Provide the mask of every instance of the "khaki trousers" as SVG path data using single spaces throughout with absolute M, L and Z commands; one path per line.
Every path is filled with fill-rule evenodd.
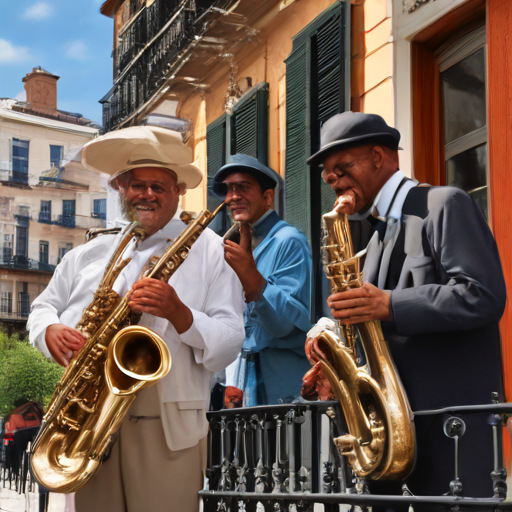
M 156 385 L 141 392 L 133 403 L 121 428 L 119 437 L 113 448 L 109 459 L 104 463 L 95 477 L 76 493 L 76 512 L 198 512 L 199 507 L 198 491 L 203 487 L 203 475 L 206 463 L 207 438 L 202 439 L 196 446 L 178 451 L 170 451 L 167 445 L 160 417 L 160 408 Z

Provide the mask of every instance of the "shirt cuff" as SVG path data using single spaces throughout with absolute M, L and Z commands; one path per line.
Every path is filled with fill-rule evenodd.
M 48 326 L 43 329 L 36 337 L 34 341 L 35 346 L 40 350 L 43 355 L 49 359 L 53 359 L 51 353 L 50 353 L 46 343 L 45 336 L 46 338 L 46 331 Z M 54 324 L 49 324 L 52 325 Z
M 205 321 L 203 317 L 210 318 L 203 313 L 196 310 L 190 308 L 193 316 L 193 320 L 192 324 L 188 330 L 179 335 L 182 342 L 188 345 L 193 348 L 204 350 L 206 349 L 206 344 L 202 333 L 205 329 Z

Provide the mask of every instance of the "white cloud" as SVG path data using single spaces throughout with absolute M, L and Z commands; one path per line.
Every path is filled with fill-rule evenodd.
M 84 41 L 76 40 L 77 41 L 72 41 L 67 44 L 66 56 L 73 59 L 81 61 L 86 60 L 88 56 L 87 53 L 87 45 Z
M 19 101 L 26 101 L 26 91 L 24 90 L 22 91 L 21 91 L 16 95 L 15 99 Z
M 31 56 L 28 48 L 17 46 L 6 40 L 0 38 L 0 63 L 4 63 L 21 62 L 29 60 Z
M 37 2 L 31 6 L 24 12 L 23 17 L 27 19 L 39 21 L 46 19 L 50 16 L 53 10 L 52 6 L 47 3 L 43 2 Z

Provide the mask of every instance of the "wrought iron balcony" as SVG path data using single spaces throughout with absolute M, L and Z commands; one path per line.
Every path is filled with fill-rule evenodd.
M 51 213 L 52 212 L 46 211 L 40 211 L 39 214 L 39 222 L 42 223 L 50 223 L 52 222 Z
M 28 186 L 29 175 L 26 173 L 18 171 L 14 171 L 9 169 L 0 169 L 0 181 L 4 184 L 10 184 L 17 185 Z
M 34 271 L 51 272 L 55 271 L 55 265 L 46 264 L 28 257 L 24 256 L 15 255 L 10 257 L 6 257 L 4 248 L 4 255 L 0 263 L 0 268 L 3 269 L 30 270 Z
M 75 215 L 64 214 L 62 215 L 58 215 L 57 219 L 56 224 L 61 226 L 63 227 L 74 228 L 76 227 L 75 216 Z
M 199 39 L 206 29 L 207 23 L 198 22 L 200 14 L 210 7 L 219 3 L 226 4 L 226 0 L 156 0 L 152 5 L 139 11 L 120 33 L 115 58 L 115 71 L 116 79 L 113 87 L 100 102 L 103 106 L 103 132 L 110 131 L 129 118 L 154 97 L 172 74 L 177 63 L 182 59 L 187 48 Z
M 40 223 L 55 224 L 62 227 L 87 229 L 94 228 L 104 228 L 106 224 L 106 220 L 102 217 L 91 214 L 91 217 L 79 215 L 62 214 L 56 215 L 51 215 L 50 212 L 40 210 L 38 220 Z

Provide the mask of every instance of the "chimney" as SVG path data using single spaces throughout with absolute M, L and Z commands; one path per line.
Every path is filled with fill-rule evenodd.
M 25 88 L 27 96 L 27 102 L 30 103 L 32 109 L 47 114 L 55 114 L 57 107 L 57 82 L 60 77 L 53 75 L 47 71 L 38 66 L 25 76 L 22 80 L 25 84 Z

